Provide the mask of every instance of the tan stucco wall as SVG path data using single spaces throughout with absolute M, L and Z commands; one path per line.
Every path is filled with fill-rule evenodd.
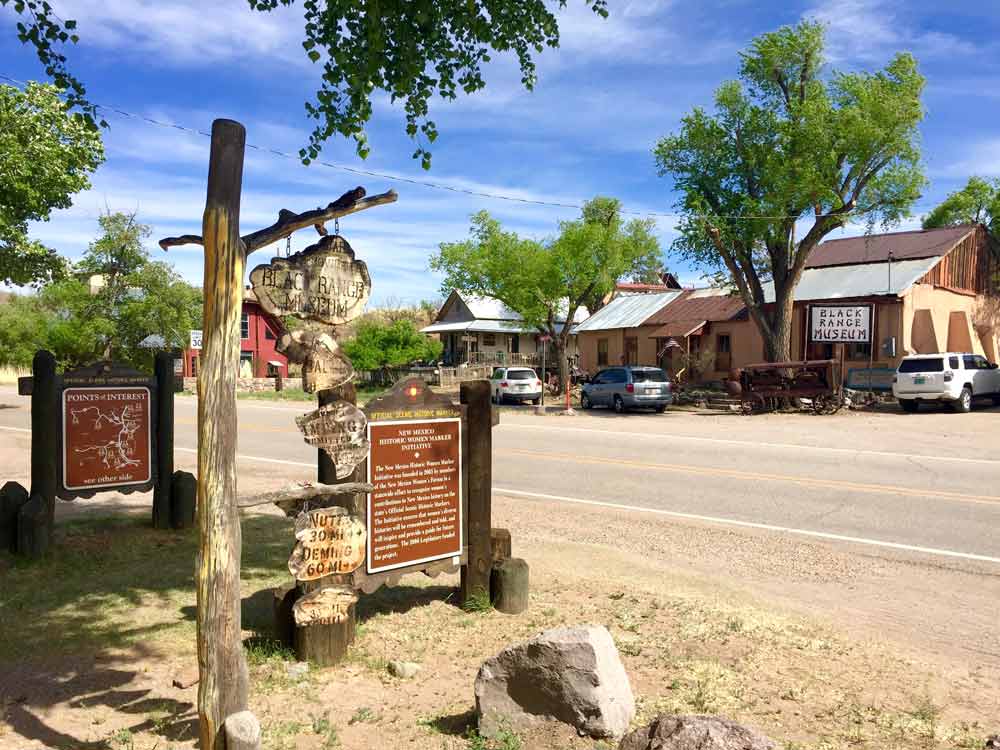
M 978 299 L 974 296 L 962 294 L 925 284 L 917 284 L 903 297 L 904 311 L 901 353 L 932 353 L 942 351 L 967 351 L 971 343 L 971 352 L 987 356 L 983 344 L 972 328 L 971 316 Z

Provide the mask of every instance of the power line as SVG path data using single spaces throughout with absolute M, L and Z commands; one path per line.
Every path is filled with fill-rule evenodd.
M 442 183 L 407 177 L 395 174 L 363 169 L 321 160 L 314 160 L 310 163 L 342 172 L 388 180 L 482 198 L 534 205 L 582 210 L 583 204 L 540 200 L 462 188 Z M 116 106 L 94 103 L 95 107 L 128 119 L 163 128 L 171 129 L 210 138 L 210 133 L 197 128 L 159 120 L 127 111 Z M 716 218 L 741 221 L 746 220 L 766 220 L 779 221 L 789 219 L 800 220 L 803 216 L 780 215 L 776 216 L 740 214 L 736 215 L 712 216 Z M 246 147 L 255 151 L 294 161 L 300 166 L 306 167 L 298 156 L 273 148 L 247 143 Z M 621 208 L 620 213 L 629 215 L 665 218 L 680 218 L 677 213 L 639 211 Z M 5 80 L 22 88 L 26 87 L 27 83 L 0 73 L 0 80 Z M 856 211 L 839 214 L 846 217 L 854 216 Z

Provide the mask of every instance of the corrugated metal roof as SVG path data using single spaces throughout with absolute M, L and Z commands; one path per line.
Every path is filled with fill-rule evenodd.
M 421 333 L 445 333 L 466 331 L 472 333 L 513 333 L 538 334 L 538 330 L 527 326 L 521 321 L 481 320 L 435 323 L 421 329 Z M 556 324 L 556 331 L 562 331 L 562 324 Z
M 584 322 L 575 326 L 575 332 L 605 330 L 636 327 L 643 324 L 645 320 L 681 295 L 680 290 L 661 293 L 623 295 L 616 297 Z
M 970 225 L 888 233 L 827 240 L 814 250 L 806 264 L 806 268 L 886 262 L 890 251 L 896 261 L 935 257 L 946 254 L 975 228 Z
M 795 301 L 849 298 L 886 295 L 899 296 L 928 272 L 940 261 L 940 256 L 929 258 L 891 262 L 891 285 L 889 263 L 873 263 L 806 269 L 796 289 Z M 774 302 L 773 282 L 762 284 L 767 302 Z
M 671 337 L 684 338 L 694 334 L 698 334 L 708 321 L 704 320 L 680 320 L 676 321 L 672 321 L 656 329 L 648 335 L 652 338 L 673 338 Z
M 718 287 L 685 291 L 681 297 L 650 316 L 644 323 L 654 325 L 662 325 L 676 321 L 724 321 L 733 319 L 746 308 L 739 294 L 733 295 L 727 290 Z
M 522 321 L 521 315 L 498 300 L 489 297 L 472 295 L 462 295 L 455 292 L 475 319 L 480 320 Z M 578 323 L 587 319 L 589 313 L 586 309 L 581 307 L 576 312 L 574 318 Z M 562 315 L 564 316 L 568 302 L 564 299 L 560 306 Z

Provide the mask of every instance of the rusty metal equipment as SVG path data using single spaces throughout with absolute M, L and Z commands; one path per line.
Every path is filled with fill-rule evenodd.
M 832 414 L 839 410 L 843 403 L 839 364 L 836 359 L 790 362 L 759 363 L 732 370 L 726 384 L 730 396 L 740 399 L 742 413 L 747 414 L 774 410 L 784 402 L 793 399 L 809 399 L 816 414 Z

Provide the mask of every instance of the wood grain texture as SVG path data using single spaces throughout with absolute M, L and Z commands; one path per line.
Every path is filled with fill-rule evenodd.
M 463 382 L 460 387 L 460 400 L 467 408 L 466 414 L 468 438 L 468 449 L 463 461 L 468 468 L 467 544 L 468 557 L 461 574 L 460 602 L 464 603 L 477 593 L 489 593 L 492 564 L 491 519 L 492 469 L 492 410 L 489 381 L 484 380 Z
M 200 724 L 200 747 L 204 750 L 224 750 L 223 720 L 247 709 L 248 675 L 242 647 L 240 592 L 241 534 L 237 506 L 236 446 L 237 442 L 236 365 L 240 355 L 240 327 L 245 259 L 239 232 L 239 213 L 246 130 L 240 124 L 226 119 L 213 122 L 206 206 L 203 219 L 205 246 L 203 345 L 198 382 L 198 508 L 199 550 L 196 574 L 198 653 L 200 675 L 198 705 Z
M 224 726 L 225 750 L 262 750 L 262 731 L 258 720 L 252 712 L 246 710 L 229 715 L 225 719 Z
M 494 608 L 501 613 L 510 614 L 519 614 L 525 611 L 529 605 L 529 567 L 527 562 L 520 558 L 510 558 L 494 566 L 491 575 L 490 595 Z

